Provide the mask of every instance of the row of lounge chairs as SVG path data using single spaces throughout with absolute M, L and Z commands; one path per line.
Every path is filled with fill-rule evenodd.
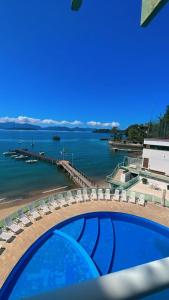
M 117 188 L 115 191 L 115 195 L 114 193 L 113 198 L 116 201 L 120 201 L 134 203 L 135 205 L 136 201 L 139 205 L 144 206 L 145 206 L 145 198 L 144 194 L 140 194 L 138 198 L 136 196 L 135 191 L 131 192 L 129 196 L 127 195 L 127 191 L 125 190 L 124 189 L 121 193 Z
M 77 190 L 76 192 L 69 191 L 55 195 L 50 196 L 47 201 L 43 200 L 40 201 L 36 207 L 34 203 L 28 206 L 28 210 L 26 214 L 21 208 L 17 213 L 17 216 L 14 221 L 10 216 L 4 220 L 4 227 L 0 229 L 0 239 L 7 242 L 11 242 L 16 236 L 18 234 L 24 230 L 24 227 L 30 226 L 34 221 L 38 221 L 44 215 L 50 214 L 54 210 L 60 209 L 61 207 L 65 207 L 72 204 L 90 201 L 104 200 L 109 201 L 113 200 L 118 201 L 122 201 L 126 202 L 128 201 L 132 203 L 136 203 L 135 193 L 133 192 L 130 197 L 127 196 L 127 192 L 125 191 L 120 192 L 119 190 L 115 190 L 115 194 L 114 192 L 113 196 L 108 188 L 104 190 L 101 188 L 98 189 L 94 188 L 90 191 L 86 188 Z M 138 204 L 143 205 L 145 204 L 144 195 L 140 195 L 138 200 Z

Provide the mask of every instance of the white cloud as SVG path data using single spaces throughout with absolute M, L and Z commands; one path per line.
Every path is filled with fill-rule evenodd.
M 87 122 L 88 127 L 89 126 L 97 127 L 101 126 L 99 127 L 106 127 L 104 128 L 109 127 L 119 127 L 120 126 L 119 122 L 105 122 L 107 123 L 95 121 L 89 121 L 91 122 Z
M 117 122 L 104 122 L 106 123 L 96 121 L 92 121 L 84 123 L 84 122 L 77 120 L 72 121 L 62 120 L 61 121 L 52 119 L 41 119 L 33 118 L 25 116 L 20 116 L 16 117 L 0 117 L 0 123 L 5 123 L 14 122 L 22 124 L 26 123 L 31 124 L 42 125 L 47 126 L 51 125 L 73 126 L 86 126 L 84 125 L 95 127 L 118 127 L 121 125 Z

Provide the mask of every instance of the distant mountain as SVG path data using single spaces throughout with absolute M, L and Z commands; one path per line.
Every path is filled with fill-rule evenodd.
M 7 130 L 45 130 L 62 131 L 71 131 L 69 132 L 80 131 L 85 132 L 89 131 L 93 131 L 93 129 L 89 128 L 84 128 L 76 127 L 72 128 L 68 127 L 54 126 L 43 127 L 35 125 L 24 123 L 26 124 L 22 124 L 13 122 L 7 122 L 5 123 L 0 123 L 0 129 Z
M 41 127 L 36 125 L 26 124 L 27 123 L 23 124 L 12 122 L 7 122 L 5 123 L 0 123 L 0 129 L 9 130 L 37 130 L 41 129 Z
M 52 126 L 48 127 L 42 128 L 42 130 L 46 130 L 61 131 L 71 131 L 69 132 L 78 131 L 84 131 L 82 132 L 86 131 L 84 132 L 88 131 L 92 131 L 92 129 L 90 128 L 84 128 L 76 127 L 72 128 L 68 127 L 55 126 Z

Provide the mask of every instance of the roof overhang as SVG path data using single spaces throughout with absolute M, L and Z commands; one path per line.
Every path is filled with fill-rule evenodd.
M 141 22 L 141 26 L 145 26 L 149 24 L 149 23 L 159 11 L 168 1 L 169 0 L 142 0 L 142 5 Z
M 153 18 L 159 11 L 169 0 L 142 0 L 142 4 L 141 21 L 141 26 L 146 26 Z M 72 5 L 71 6 L 72 10 L 77 11 L 79 10 L 82 4 L 83 0 L 70 0 L 72 1 Z

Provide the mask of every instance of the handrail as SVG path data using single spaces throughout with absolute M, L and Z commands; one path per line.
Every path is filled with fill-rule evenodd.
M 164 175 L 153 173 L 151 171 L 151 173 L 147 171 L 141 170 L 140 171 L 140 175 L 141 175 L 148 178 L 153 178 L 161 180 L 166 182 L 169 183 L 169 177 L 168 177 Z
M 108 179 L 112 179 L 112 176 L 113 178 L 120 167 L 124 166 L 124 162 L 121 162 L 120 164 L 119 162 L 111 174 L 106 177 Z
M 156 294 L 154 293 L 158 292 L 163 291 L 169 288 L 169 257 L 162 259 L 117 272 L 106 275 L 93 280 L 88 281 L 62 289 L 32 297 L 29 297 L 29 300 L 43 300 L 48 299 L 55 300 L 53 299 L 71 300 L 84 300 L 88 299 L 97 300 L 124 300 L 139 299 L 148 295 Z
M 139 175 L 135 177 L 128 181 L 129 182 L 122 183 L 121 187 L 123 188 L 121 189 L 127 189 L 139 181 L 140 176 Z

